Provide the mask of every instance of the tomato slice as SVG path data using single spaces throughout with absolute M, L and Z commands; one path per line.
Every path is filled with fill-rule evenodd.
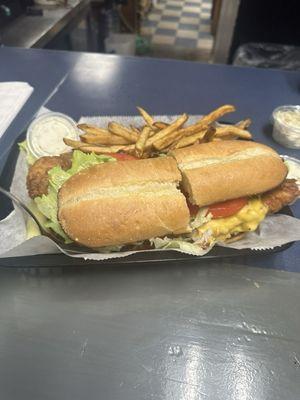
M 235 214 L 247 204 L 248 200 L 247 198 L 237 198 L 239 199 L 230 200 L 218 203 L 212 205 L 208 207 L 208 212 L 211 213 L 213 218 L 219 218 L 228 217 Z
M 105 155 L 111 156 L 119 161 L 136 160 L 138 160 L 138 158 L 132 155 L 131 155 L 124 153 L 106 153 Z
M 187 200 L 187 204 L 190 212 L 190 214 L 192 217 L 196 216 L 197 212 L 198 214 L 199 208 L 197 205 L 192 204 Z

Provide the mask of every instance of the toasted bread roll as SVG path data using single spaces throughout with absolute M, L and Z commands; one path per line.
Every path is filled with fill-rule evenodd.
M 58 217 L 62 227 L 69 237 L 75 241 L 90 247 L 99 247 L 132 243 L 143 240 L 172 233 L 181 233 L 188 230 L 189 212 L 184 195 L 177 189 L 181 176 L 174 159 L 167 157 L 162 158 L 106 163 L 94 166 L 78 173 L 65 182 L 60 190 L 58 198 Z
M 287 168 L 277 153 L 269 147 L 258 143 L 233 140 L 234 141 L 225 141 L 206 143 L 172 151 L 169 154 L 175 158 L 183 178 L 182 185 L 184 190 L 188 195 L 190 202 L 200 207 L 231 199 L 263 193 L 279 185 L 285 178 L 287 174 Z

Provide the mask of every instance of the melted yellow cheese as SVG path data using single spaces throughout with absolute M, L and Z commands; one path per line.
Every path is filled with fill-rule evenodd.
M 230 238 L 230 237 L 243 232 L 252 231 L 256 230 L 259 224 L 265 217 L 269 208 L 262 202 L 260 198 L 256 197 L 249 200 L 247 204 L 237 213 L 234 215 L 229 217 L 213 219 L 209 221 L 197 229 L 197 233 L 196 236 L 202 236 L 205 232 L 210 231 L 212 234 L 212 241 L 223 241 Z

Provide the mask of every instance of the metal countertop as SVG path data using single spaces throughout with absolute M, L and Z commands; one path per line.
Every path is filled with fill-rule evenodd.
M 77 17 L 81 15 L 83 17 L 85 10 L 87 10 L 89 6 L 89 0 L 68 0 L 68 6 L 50 6 L 46 7 L 38 6 L 43 9 L 43 16 L 33 16 L 23 15 L 19 17 L 5 28 L 1 36 L 2 43 L 6 46 L 12 46 L 24 48 L 30 48 L 35 47 L 39 48 L 44 46 L 49 43 L 52 39 Z

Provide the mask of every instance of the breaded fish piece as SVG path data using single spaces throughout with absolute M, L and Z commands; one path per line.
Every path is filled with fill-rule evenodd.
M 295 179 L 286 179 L 280 186 L 262 195 L 262 200 L 269 208 L 268 214 L 277 212 L 285 206 L 291 203 L 299 197 L 300 192 Z
M 48 156 L 42 157 L 35 162 L 29 169 L 26 183 L 28 192 L 30 197 L 33 198 L 40 196 L 44 194 L 48 194 L 48 186 L 49 182 L 48 171 L 52 168 L 59 165 L 62 169 L 66 170 L 71 167 L 71 163 L 72 153 L 66 153 L 59 156 Z

